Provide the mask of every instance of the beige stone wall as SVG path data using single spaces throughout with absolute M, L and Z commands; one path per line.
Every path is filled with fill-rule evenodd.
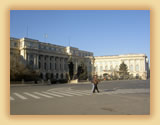
M 66 47 L 52 44 L 48 43 L 44 43 L 37 40 L 26 38 L 16 39 L 18 38 L 11 38 L 10 42 L 11 44 L 11 52 L 17 53 L 17 54 L 22 56 L 25 61 L 25 64 L 30 66 L 34 69 L 35 69 L 39 70 L 44 77 L 45 79 L 45 75 L 48 73 L 54 77 L 55 78 L 60 79 L 63 75 L 63 78 L 66 78 L 66 73 L 67 75 L 69 71 L 68 66 L 68 60 L 70 56 L 72 56 L 72 60 L 74 64 L 74 74 L 78 73 L 77 72 L 78 65 L 83 61 L 86 65 L 88 67 L 93 67 L 93 65 L 94 64 L 90 63 L 93 57 L 93 53 L 85 51 L 79 50 L 78 48 L 70 47 Z M 92 69 L 87 71 L 90 73 L 87 75 L 92 75 L 93 70 Z M 15 42 L 16 44 L 18 46 L 15 46 Z
M 128 66 L 128 72 L 134 76 L 139 75 L 142 79 L 146 79 L 147 77 L 147 75 L 146 75 L 148 71 L 146 68 L 147 64 L 146 65 L 147 56 L 144 54 L 127 54 L 129 55 L 125 55 L 109 56 L 99 56 L 95 57 L 95 62 L 94 66 L 96 67 L 95 74 L 97 74 L 99 76 L 103 76 L 103 74 L 107 72 L 110 73 L 114 71 L 118 71 L 119 69 L 120 64 L 123 62 Z

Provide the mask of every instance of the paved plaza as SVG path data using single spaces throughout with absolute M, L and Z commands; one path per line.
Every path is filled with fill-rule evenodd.
M 92 87 L 91 83 L 66 84 L 41 85 L 28 84 L 18 85 L 11 85 L 10 100 L 10 111 L 11 115 L 150 115 L 150 80 L 119 80 L 115 81 L 104 81 L 100 83 L 98 87 L 99 87 L 100 93 L 92 93 L 91 91 Z

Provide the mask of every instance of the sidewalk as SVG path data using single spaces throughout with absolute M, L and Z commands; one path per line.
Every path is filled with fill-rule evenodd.
M 22 83 L 11 83 L 13 84 L 10 83 L 11 88 L 12 87 L 23 86 L 40 86 L 49 85 L 53 85 L 51 84 L 46 83 L 48 82 L 40 83 L 42 82 L 35 84 L 37 83 L 31 82 L 26 82 Z

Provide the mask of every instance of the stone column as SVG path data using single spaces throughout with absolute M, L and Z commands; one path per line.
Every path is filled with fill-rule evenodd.
M 128 61 L 128 66 L 129 64 L 128 68 L 129 74 L 131 72 L 130 69 L 130 58 Z
M 24 52 L 24 58 L 27 62 L 27 54 L 25 49 Z
M 67 71 L 68 73 L 68 63 L 66 58 L 64 58 L 64 63 L 65 67 L 64 65 L 65 69 L 64 67 L 66 73 Z
M 47 56 L 46 65 L 47 63 L 47 71 L 51 70 L 50 69 L 50 56 Z
M 33 63 L 34 66 L 33 66 L 35 70 L 36 66 L 36 55 L 34 53 L 33 58 L 34 65 Z
M 46 56 L 42 55 L 41 58 L 42 58 L 41 61 L 41 68 L 44 72 L 44 57 Z
M 53 56 L 50 56 L 50 64 L 51 68 L 50 66 L 50 71 L 54 70 L 53 69 L 52 60 L 53 62 Z
M 52 71 L 56 70 L 55 69 L 55 57 L 53 55 L 52 62 Z
M 60 56 L 59 61 L 59 72 L 62 72 L 62 58 Z
M 64 72 L 64 58 L 62 58 L 62 72 Z
M 54 66 L 55 71 L 57 71 L 57 57 L 55 57 Z
M 146 58 L 144 56 L 144 71 L 146 71 Z
M 39 65 L 39 56 L 40 55 L 36 54 L 36 66 L 38 69 Z
M 60 58 L 57 57 L 56 65 L 57 67 L 57 72 L 61 71 L 60 70 Z
M 136 69 L 136 60 L 134 58 L 134 63 L 133 70 L 135 73 Z

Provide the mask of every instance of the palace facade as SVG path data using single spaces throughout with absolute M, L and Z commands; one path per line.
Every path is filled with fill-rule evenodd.
M 123 62 L 127 65 L 129 74 L 133 76 L 134 77 L 139 77 L 143 79 L 147 79 L 149 76 L 149 64 L 147 56 L 144 54 L 125 54 L 127 55 L 123 55 L 107 56 L 96 56 L 95 58 L 95 62 L 94 64 L 95 68 L 95 72 L 98 76 L 103 78 L 103 74 L 108 73 L 106 74 L 113 75 L 117 72 L 119 71 L 119 67 L 122 62 Z
M 41 74 L 41 78 L 46 79 L 47 76 L 51 77 L 49 78 L 62 79 L 66 79 L 67 75 L 68 73 L 69 75 L 69 69 L 68 65 L 71 61 L 73 65 L 73 75 L 77 74 L 78 67 L 83 63 L 86 65 L 87 69 L 88 79 L 90 76 L 91 78 L 93 74 L 94 64 L 93 66 L 94 60 L 93 53 L 91 52 L 79 50 L 78 48 L 70 47 L 71 46 L 64 47 L 66 46 L 61 46 L 53 44 L 41 42 L 37 40 L 28 38 L 23 38 L 19 39 L 11 37 L 10 40 L 10 55 L 14 57 L 14 56 L 19 55 L 21 56 L 23 61 L 25 65 L 29 65 L 33 69 L 39 70 Z
M 27 38 L 22 38 L 20 39 L 11 37 L 10 40 L 10 55 L 15 58 L 17 54 L 18 55 L 22 58 L 22 60 L 25 65 L 29 65 L 31 68 L 39 71 L 42 79 L 47 80 L 45 79 L 49 76 L 50 78 L 59 79 L 66 79 L 70 71 L 69 66 L 71 64 L 72 64 L 73 70 L 73 77 L 74 75 L 75 77 L 78 72 L 79 67 L 83 64 L 86 65 L 88 78 L 90 78 L 95 74 L 102 78 L 105 73 L 106 73 L 110 75 L 114 75 L 114 73 L 119 71 L 119 67 L 122 62 L 123 62 L 127 65 L 129 74 L 134 76 L 135 77 L 137 76 L 142 78 L 143 79 L 147 79 L 149 76 L 149 64 L 147 56 L 144 54 L 129 54 L 125 55 L 107 56 L 96 56 L 94 57 L 92 52 L 84 51 L 80 50 L 77 48 L 69 46 L 66 47 L 48 43 L 42 42 L 38 40 Z

